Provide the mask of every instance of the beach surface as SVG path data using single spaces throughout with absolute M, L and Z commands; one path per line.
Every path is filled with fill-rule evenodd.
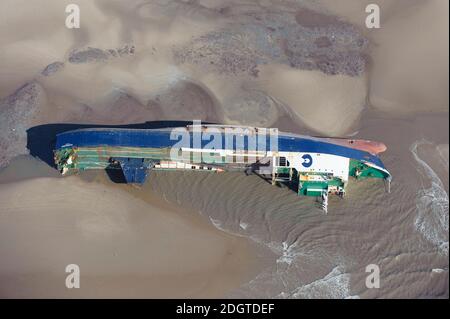
M 38 177 L 0 185 L 0 252 L 2 259 L 0 266 L 0 297 L 5 298 L 76 298 L 116 298 L 125 296 L 129 298 L 207 298 L 220 297 L 256 275 L 259 268 L 256 263 L 257 255 L 249 240 L 223 233 L 197 215 L 180 212 L 180 208 L 147 194 L 145 201 L 134 195 L 138 190 L 128 192 L 121 187 L 109 187 L 100 181 L 87 181 L 74 176 L 68 178 Z M 80 268 L 81 281 L 79 289 L 67 289 L 66 284 L 66 265 L 75 264 Z M 22 158 L 22 163 L 14 164 L 40 167 L 32 159 Z

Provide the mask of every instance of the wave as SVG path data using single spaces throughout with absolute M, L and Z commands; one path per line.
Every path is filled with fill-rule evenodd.
M 269 266 L 251 280 L 232 293 L 229 297 L 234 298 L 253 298 L 257 297 L 261 298 L 302 299 L 313 299 L 317 298 L 330 299 L 360 298 L 356 295 L 351 295 L 350 290 L 350 273 L 346 273 L 342 265 L 334 267 L 327 275 L 312 282 L 302 282 L 300 274 L 306 270 L 302 268 L 306 265 L 310 266 L 319 263 L 327 263 L 332 261 L 327 258 L 332 256 L 321 254 L 319 252 L 307 253 L 299 246 L 297 241 L 291 243 L 285 242 L 267 241 L 252 234 L 247 237 L 256 243 L 267 248 L 276 255 L 275 263 Z M 219 220 L 210 218 L 211 221 L 215 227 L 225 232 L 240 236 L 244 236 L 223 228 Z
M 336 266 L 324 277 L 316 280 L 308 284 L 299 287 L 290 293 L 281 293 L 278 297 L 287 298 L 318 299 L 316 298 L 339 299 L 359 299 L 359 296 L 350 294 L 350 274 L 344 272 L 344 269 L 340 266 Z
M 415 227 L 427 240 L 437 246 L 440 253 L 448 256 L 449 244 L 449 214 L 448 195 L 445 190 L 444 185 L 441 180 L 431 167 L 423 160 L 418 155 L 417 150 L 420 145 L 433 143 L 424 140 L 414 142 L 410 149 L 421 170 L 425 173 L 425 176 L 431 181 L 431 187 L 427 188 L 421 188 L 418 192 L 416 200 L 417 216 L 415 220 Z M 437 153 L 440 150 L 436 149 Z

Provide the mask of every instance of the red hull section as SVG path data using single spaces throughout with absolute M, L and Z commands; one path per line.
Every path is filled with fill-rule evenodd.
M 324 138 L 326 141 L 339 145 L 345 146 L 351 148 L 356 149 L 367 152 L 374 155 L 384 152 L 387 148 L 385 144 L 380 142 L 366 140 L 356 139 L 333 138 Z

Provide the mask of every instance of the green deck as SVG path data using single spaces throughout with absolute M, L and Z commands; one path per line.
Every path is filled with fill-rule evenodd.
M 70 170 L 104 169 L 110 166 L 110 159 L 114 157 L 139 158 L 145 158 L 157 160 L 166 160 L 170 158 L 170 148 L 157 148 L 153 149 L 149 148 L 112 147 L 97 147 L 95 148 L 64 148 L 55 152 L 55 161 L 60 171 L 64 167 Z M 73 159 L 71 164 L 64 164 L 71 155 Z
M 112 164 L 111 158 L 135 158 L 150 159 L 156 162 L 163 161 L 170 161 L 170 148 L 144 148 L 122 147 L 106 147 L 63 148 L 55 151 L 55 161 L 59 170 L 68 173 L 76 172 L 81 170 L 97 169 L 118 168 Z M 275 172 L 278 177 L 284 177 L 285 181 L 297 186 L 297 191 L 299 195 L 312 196 L 320 196 L 325 192 L 337 189 L 345 189 L 345 184 L 342 179 L 335 177 L 328 173 L 310 173 L 309 177 L 319 177 L 324 180 L 307 180 L 308 173 L 297 172 L 294 168 L 288 167 L 277 167 Z M 357 178 L 388 178 L 388 173 L 371 167 L 360 161 L 354 160 L 350 160 L 349 169 L 349 176 Z M 185 162 L 192 161 L 192 153 L 190 153 Z M 166 170 L 176 170 L 176 168 L 159 168 Z M 223 162 L 226 159 L 222 157 Z M 206 164 L 214 164 L 212 163 L 203 163 Z M 232 171 L 232 164 L 230 168 Z
M 350 160 L 349 173 L 350 176 L 357 178 L 387 178 L 388 174 L 385 172 L 371 167 L 359 161 L 355 160 Z M 359 174 L 356 173 L 359 172 Z

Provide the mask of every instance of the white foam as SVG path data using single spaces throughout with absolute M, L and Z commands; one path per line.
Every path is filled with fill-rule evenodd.
M 247 229 L 248 225 L 247 223 L 241 222 L 239 223 L 241 224 L 239 224 L 242 229 L 245 230 Z
M 282 242 L 282 252 L 281 256 L 277 259 L 277 263 L 285 263 L 289 265 L 290 265 L 299 254 L 300 253 L 294 251 L 297 245 L 297 242 L 293 242 L 295 243 L 289 245 L 287 242 Z
M 343 272 L 340 266 L 334 268 L 326 276 L 315 281 L 297 288 L 298 283 L 290 282 L 291 278 L 298 270 L 296 263 L 300 258 L 312 258 L 313 256 L 302 251 L 298 246 L 298 242 L 289 243 L 286 241 L 281 242 L 272 241 L 268 241 L 253 235 L 254 236 L 246 236 L 255 242 L 265 246 L 278 256 L 276 260 L 276 264 L 264 270 L 253 279 L 241 287 L 240 293 L 247 293 L 252 296 L 256 293 L 261 293 L 260 288 L 262 284 L 266 289 L 269 282 L 274 289 L 278 289 L 279 293 L 275 295 L 264 295 L 264 298 L 333 298 L 337 299 L 350 298 L 359 298 L 359 296 L 352 296 L 350 293 L 350 274 Z M 211 223 L 218 229 L 227 233 L 239 236 L 244 236 L 244 235 L 225 228 L 222 222 L 209 216 Z M 240 222 L 239 229 L 244 229 L 248 227 L 248 223 Z
M 439 156 L 440 159 L 447 172 L 449 171 L 449 144 L 441 144 L 437 146 L 437 149 Z
M 305 254 L 299 251 L 296 251 L 297 246 L 297 242 L 289 244 L 285 241 L 281 243 L 281 245 L 277 242 L 267 242 L 263 240 L 259 239 L 254 236 L 249 236 L 252 240 L 267 247 L 274 253 L 279 256 L 276 261 L 277 264 L 283 264 L 291 265 L 296 258 L 303 255 Z
M 233 231 L 229 229 L 227 229 L 223 226 L 221 221 L 217 219 L 215 219 L 210 216 L 209 217 L 209 218 L 214 227 L 215 227 L 221 231 L 225 232 L 225 233 L 240 237 L 246 237 L 246 236 L 242 234 L 235 231 Z M 250 238 L 252 239 L 251 236 Z
M 221 222 L 217 219 L 213 219 L 212 217 L 209 217 L 210 220 L 213 225 L 218 229 L 222 231 L 227 232 L 222 226 Z
M 296 288 L 291 294 L 281 293 L 277 296 L 280 297 L 285 298 L 289 295 L 289 298 L 303 298 L 314 299 L 318 298 L 341 299 L 359 299 L 359 296 L 350 294 L 350 275 L 343 270 L 341 266 L 336 266 L 324 277 L 316 280 L 308 284 Z
M 439 268 L 435 268 L 431 270 L 433 271 L 431 272 L 436 273 L 442 273 L 446 270 Z
M 448 237 L 449 227 L 449 216 L 448 195 L 441 180 L 429 165 L 418 156 L 417 151 L 417 146 L 424 144 L 432 144 L 424 140 L 414 142 L 410 149 L 415 159 L 425 173 L 426 177 L 430 179 L 431 183 L 431 188 L 423 188 L 418 191 L 418 195 L 416 200 L 417 214 L 415 222 L 415 227 L 426 239 L 434 244 L 438 247 L 440 253 L 448 255 L 449 245 Z

